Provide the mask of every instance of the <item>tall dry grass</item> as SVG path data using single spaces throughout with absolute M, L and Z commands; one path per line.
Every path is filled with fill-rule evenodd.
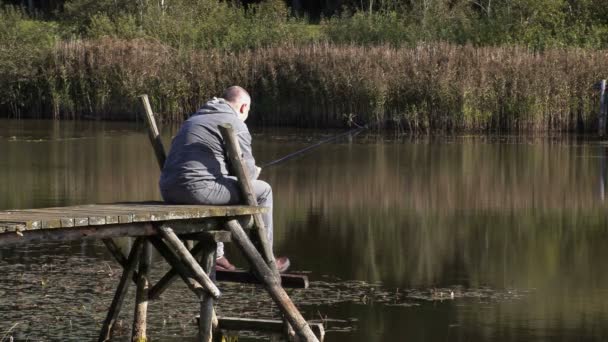
M 141 110 L 136 95 L 147 92 L 162 120 L 177 121 L 181 120 L 212 96 L 219 94 L 227 86 L 238 83 L 250 90 L 254 99 L 252 120 L 259 125 L 287 125 L 313 127 L 344 127 L 350 121 L 394 126 L 407 131 L 424 132 L 436 130 L 516 131 L 531 130 L 585 131 L 595 128 L 598 96 L 591 86 L 607 74 L 608 51 L 571 48 L 551 49 L 536 53 L 522 47 L 474 47 L 442 43 L 422 44 L 412 48 L 384 46 L 369 47 L 320 43 L 303 46 L 286 45 L 235 52 L 216 50 L 195 51 L 175 49 L 159 42 L 147 40 L 124 40 L 104 38 L 96 40 L 73 40 L 58 43 L 40 70 L 41 77 L 33 79 L 33 87 L 46 96 L 35 98 L 32 102 L 47 101 L 48 111 L 41 115 L 63 118 L 131 119 Z

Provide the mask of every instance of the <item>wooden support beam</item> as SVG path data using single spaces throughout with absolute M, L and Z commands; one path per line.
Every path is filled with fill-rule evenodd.
M 294 330 L 300 339 L 305 342 L 314 341 L 318 341 L 311 329 L 278 281 L 277 278 L 265 262 L 236 219 L 232 219 L 226 223 L 226 227 L 232 234 L 233 239 L 238 245 L 261 279 L 268 292 L 290 324 L 292 325 Z
M 200 283 L 210 295 L 216 299 L 219 299 L 221 292 L 204 271 L 196 260 L 171 228 L 165 225 L 161 225 L 156 227 L 161 236 L 174 251 L 182 263 L 187 266 L 189 270 L 192 274 L 196 281 Z
M 190 289 L 192 291 L 199 297 L 200 292 L 204 290 L 203 286 L 196 281 L 192 276 L 190 271 L 188 269 L 163 241 L 160 237 L 155 236 L 148 239 L 153 245 L 157 249 L 161 255 L 172 267 L 183 280 Z
M 607 80 L 601 80 L 599 85 L 600 97 L 600 106 L 598 122 L 598 136 L 603 137 L 605 133 L 606 123 L 606 117 L 608 113 L 608 102 L 606 98 L 606 94 Z
M 147 94 L 141 94 L 140 97 L 144 106 L 145 112 L 145 116 L 148 127 L 149 138 L 155 153 L 157 161 L 161 170 L 162 170 L 166 159 L 166 155 L 159 131 L 155 120 Z
M 258 284 L 262 284 L 262 282 L 250 272 L 246 271 L 216 271 L 216 281 L 233 282 L 241 283 Z M 309 284 L 308 277 L 304 275 L 292 274 L 281 274 L 281 285 L 285 288 L 295 288 L 304 289 L 308 288 Z
M 65 228 L 45 229 L 17 231 L 12 233 L 4 233 L 0 234 L 0 247 L 16 244 L 35 243 L 57 241 L 68 241 L 94 239 L 103 239 L 121 237 L 151 236 L 158 234 L 157 230 L 152 226 L 152 222 L 136 222 L 128 224 L 113 224 L 102 226 L 96 226 Z M 173 230 L 178 234 L 196 233 L 202 230 L 201 226 L 206 226 L 215 221 L 207 219 L 204 219 L 196 224 L 180 225 Z M 215 227 L 215 224 L 208 227 L 211 228 Z
M 236 175 L 241 192 L 247 204 L 253 206 L 258 206 L 257 199 L 254 192 L 249 173 L 243 162 L 241 149 L 231 124 L 223 124 L 218 127 L 225 143 L 228 157 L 230 161 L 233 171 Z M 273 252 L 268 239 L 266 227 L 261 214 L 254 215 L 255 225 L 257 229 L 257 237 L 262 249 L 262 255 L 278 282 L 280 282 L 280 275 L 277 268 Z
M 127 267 L 128 259 L 124 255 L 120 249 L 116 244 L 113 239 L 102 239 L 103 242 L 109 251 L 110 253 L 115 259 L 123 268 L 123 269 Z M 137 284 L 137 280 L 139 276 L 137 271 L 135 271 L 134 270 L 132 279 L 135 284 Z
M 149 292 L 149 298 L 153 300 L 158 299 L 162 293 L 166 290 L 177 277 L 179 273 L 176 267 L 172 267 L 152 288 Z M 201 254 L 205 248 L 205 243 L 199 242 L 195 247 L 190 250 L 190 253 L 195 257 Z M 162 251 L 162 255 L 169 253 L 173 256 L 173 255 L 168 248 Z M 174 262 L 180 265 L 179 260 L 175 257 Z M 186 268 L 184 267 L 182 272 L 187 272 Z M 159 247 L 162 249 L 164 247 Z
M 214 311 L 213 307 L 214 301 L 213 297 L 208 294 L 209 293 L 202 292 L 199 297 L 200 305 L 199 334 L 199 341 L 204 342 L 212 342 L 213 319 Z M 211 240 L 202 240 L 199 244 L 203 246 L 201 261 L 204 271 L 208 274 L 210 278 L 214 278 L 217 244 Z
M 101 342 L 109 341 L 111 338 L 112 330 L 120 311 L 125 297 L 128 291 L 128 287 L 129 279 L 131 279 L 139 258 L 142 248 L 143 242 L 143 238 L 137 238 L 132 247 L 127 260 L 127 264 L 122 274 L 112 302 L 101 330 L 98 341 Z
M 147 312 L 148 302 L 149 280 L 149 274 L 151 259 L 151 250 L 149 241 L 144 241 L 140 259 L 139 262 L 139 272 L 137 281 L 137 285 L 134 316 L 132 332 L 132 342 L 145 342 L 148 340 L 146 335 L 147 325 Z
M 260 332 L 277 333 L 283 333 L 285 329 L 285 325 L 282 320 L 260 319 L 241 318 L 229 317 L 218 317 L 218 329 L 223 330 L 237 331 L 244 330 Z M 309 323 L 314 334 L 321 341 L 323 341 L 325 335 L 325 331 L 322 323 Z

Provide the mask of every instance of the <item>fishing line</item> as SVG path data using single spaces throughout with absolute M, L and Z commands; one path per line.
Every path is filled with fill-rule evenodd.
M 326 143 L 330 142 L 339 138 L 345 136 L 352 134 L 356 134 L 355 135 L 368 128 L 367 124 L 365 126 L 359 126 L 346 132 L 337 135 L 320 141 L 314 144 L 289 154 L 285 156 L 270 162 L 263 165 L 262 164 L 262 168 L 267 168 L 267 167 L 279 164 L 295 157 L 305 153 Z

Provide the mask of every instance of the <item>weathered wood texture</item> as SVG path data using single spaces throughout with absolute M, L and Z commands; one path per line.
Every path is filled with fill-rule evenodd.
M 251 273 L 246 271 L 216 271 L 216 281 L 235 282 L 240 283 L 259 284 L 263 283 L 258 279 Z M 281 274 L 281 285 L 285 288 L 295 288 L 304 289 L 308 288 L 309 284 L 308 277 L 304 275 L 292 274 Z
M 218 329 L 237 331 L 243 330 L 278 333 L 283 333 L 285 329 L 285 324 L 282 320 L 259 319 L 254 319 L 230 317 L 218 317 Z M 325 335 L 325 331 L 322 323 L 316 323 L 308 322 L 312 330 L 316 337 L 321 341 L 323 341 Z
M 162 170 L 166 159 L 166 155 L 159 131 L 155 121 L 151 106 L 147 95 L 143 93 L 140 97 L 143 103 L 145 111 L 145 116 L 148 124 L 148 128 L 149 138 L 155 153 L 160 169 Z
M 222 124 L 219 128 L 225 143 L 229 160 L 233 171 L 236 175 L 241 192 L 247 204 L 253 206 L 257 206 L 258 204 L 253 188 L 248 170 L 244 165 L 241 149 L 231 124 Z M 273 252 L 267 237 L 267 230 L 261 214 L 254 215 L 255 225 L 257 229 L 257 237 L 261 245 L 262 255 L 273 273 L 280 283 L 280 276 L 276 264 Z
M 265 262 L 240 225 L 237 220 L 230 220 L 226 223 L 226 227 L 232 234 L 233 240 L 239 247 L 254 268 L 272 298 L 288 321 L 292 326 L 298 336 L 303 342 L 318 341 L 308 324 L 291 300 L 285 291 L 281 286 L 276 276 Z
M 138 238 L 134 243 L 128 257 L 125 269 L 124 269 L 108 313 L 102 327 L 98 341 L 101 342 L 109 341 L 111 338 L 112 329 L 120 311 L 125 297 L 128 291 L 129 279 L 131 279 L 138 262 L 144 240 L 142 238 Z
M 221 296 L 221 292 L 205 272 L 196 260 L 171 228 L 165 225 L 161 225 L 156 227 L 166 244 L 170 246 L 179 259 L 188 269 L 188 270 L 192 275 L 205 289 L 213 298 L 217 299 Z
M 148 341 L 146 332 L 147 330 L 147 319 L 148 295 L 150 283 L 149 278 L 149 273 L 151 261 L 151 249 L 149 241 L 144 241 L 139 263 L 139 270 L 137 280 L 134 317 L 132 331 L 132 342 L 144 342 Z
M 213 310 L 214 300 L 209 294 L 202 292 L 199 297 L 200 305 L 199 334 L 199 340 L 202 342 L 212 342 L 213 334 L 212 335 L 213 328 L 214 308 Z M 202 256 L 200 262 L 204 269 L 204 270 L 212 280 L 214 278 L 217 244 L 211 240 L 203 240 L 199 243 L 203 246 Z
M 259 208 L 244 206 L 216 206 L 194 205 L 169 205 L 162 202 L 134 202 L 132 203 L 100 204 L 82 205 L 77 206 L 37 209 L 0 211 L 0 233 L 41 229 L 69 228 L 93 226 L 100 226 L 125 223 L 151 222 L 215 217 L 238 216 L 264 212 L 265 208 Z
M 600 105 L 598 125 L 598 136 L 604 136 L 605 132 L 606 124 L 606 117 L 608 113 L 608 102 L 606 98 L 606 89 L 607 81 L 603 79 L 600 83 Z
M 162 255 L 166 255 L 170 258 L 165 260 L 173 264 L 178 263 L 177 267 L 172 267 L 153 287 L 150 291 L 149 294 L 150 299 L 158 299 L 160 296 L 171 284 L 180 274 L 178 268 L 183 265 L 177 261 L 178 260 L 162 242 L 156 241 L 154 246 L 158 246 L 157 248 Z M 200 242 L 189 251 L 194 257 L 198 257 L 205 249 L 206 245 L 205 243 Z M 187 279 L 189 280 L 185 280 L 187 284 L 193 288 L 195 286 L 192 279 Z M 184 266 L 182 272 L 188 272 Z
M 103 239 L 104 244 L 110 253 L 121 266 L 126 269 L 128 264 L 128 260 L 127 258 L 116 244 L 113 239 Z M 139 275 L 137 271 L 133 271 L 133 281 L 136 285 L 139 278 Z

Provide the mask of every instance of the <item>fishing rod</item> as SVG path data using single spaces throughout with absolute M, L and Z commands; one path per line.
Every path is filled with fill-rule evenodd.
M 329 142 L 339 139 L 341 137 L 353 134 L 355 135 L 360 133 L 362 131 L 369 128 L 369 125 L 361 126 L 357 125 L 357 127 L 348 131 L 328 138 L 320 141 L 312 145 L 306 147 L 302 149 L 298 150 L 280 158 L 262 165 L 262 168 L 266 168 L 271 166 L 276 165 L 291 159 Z

